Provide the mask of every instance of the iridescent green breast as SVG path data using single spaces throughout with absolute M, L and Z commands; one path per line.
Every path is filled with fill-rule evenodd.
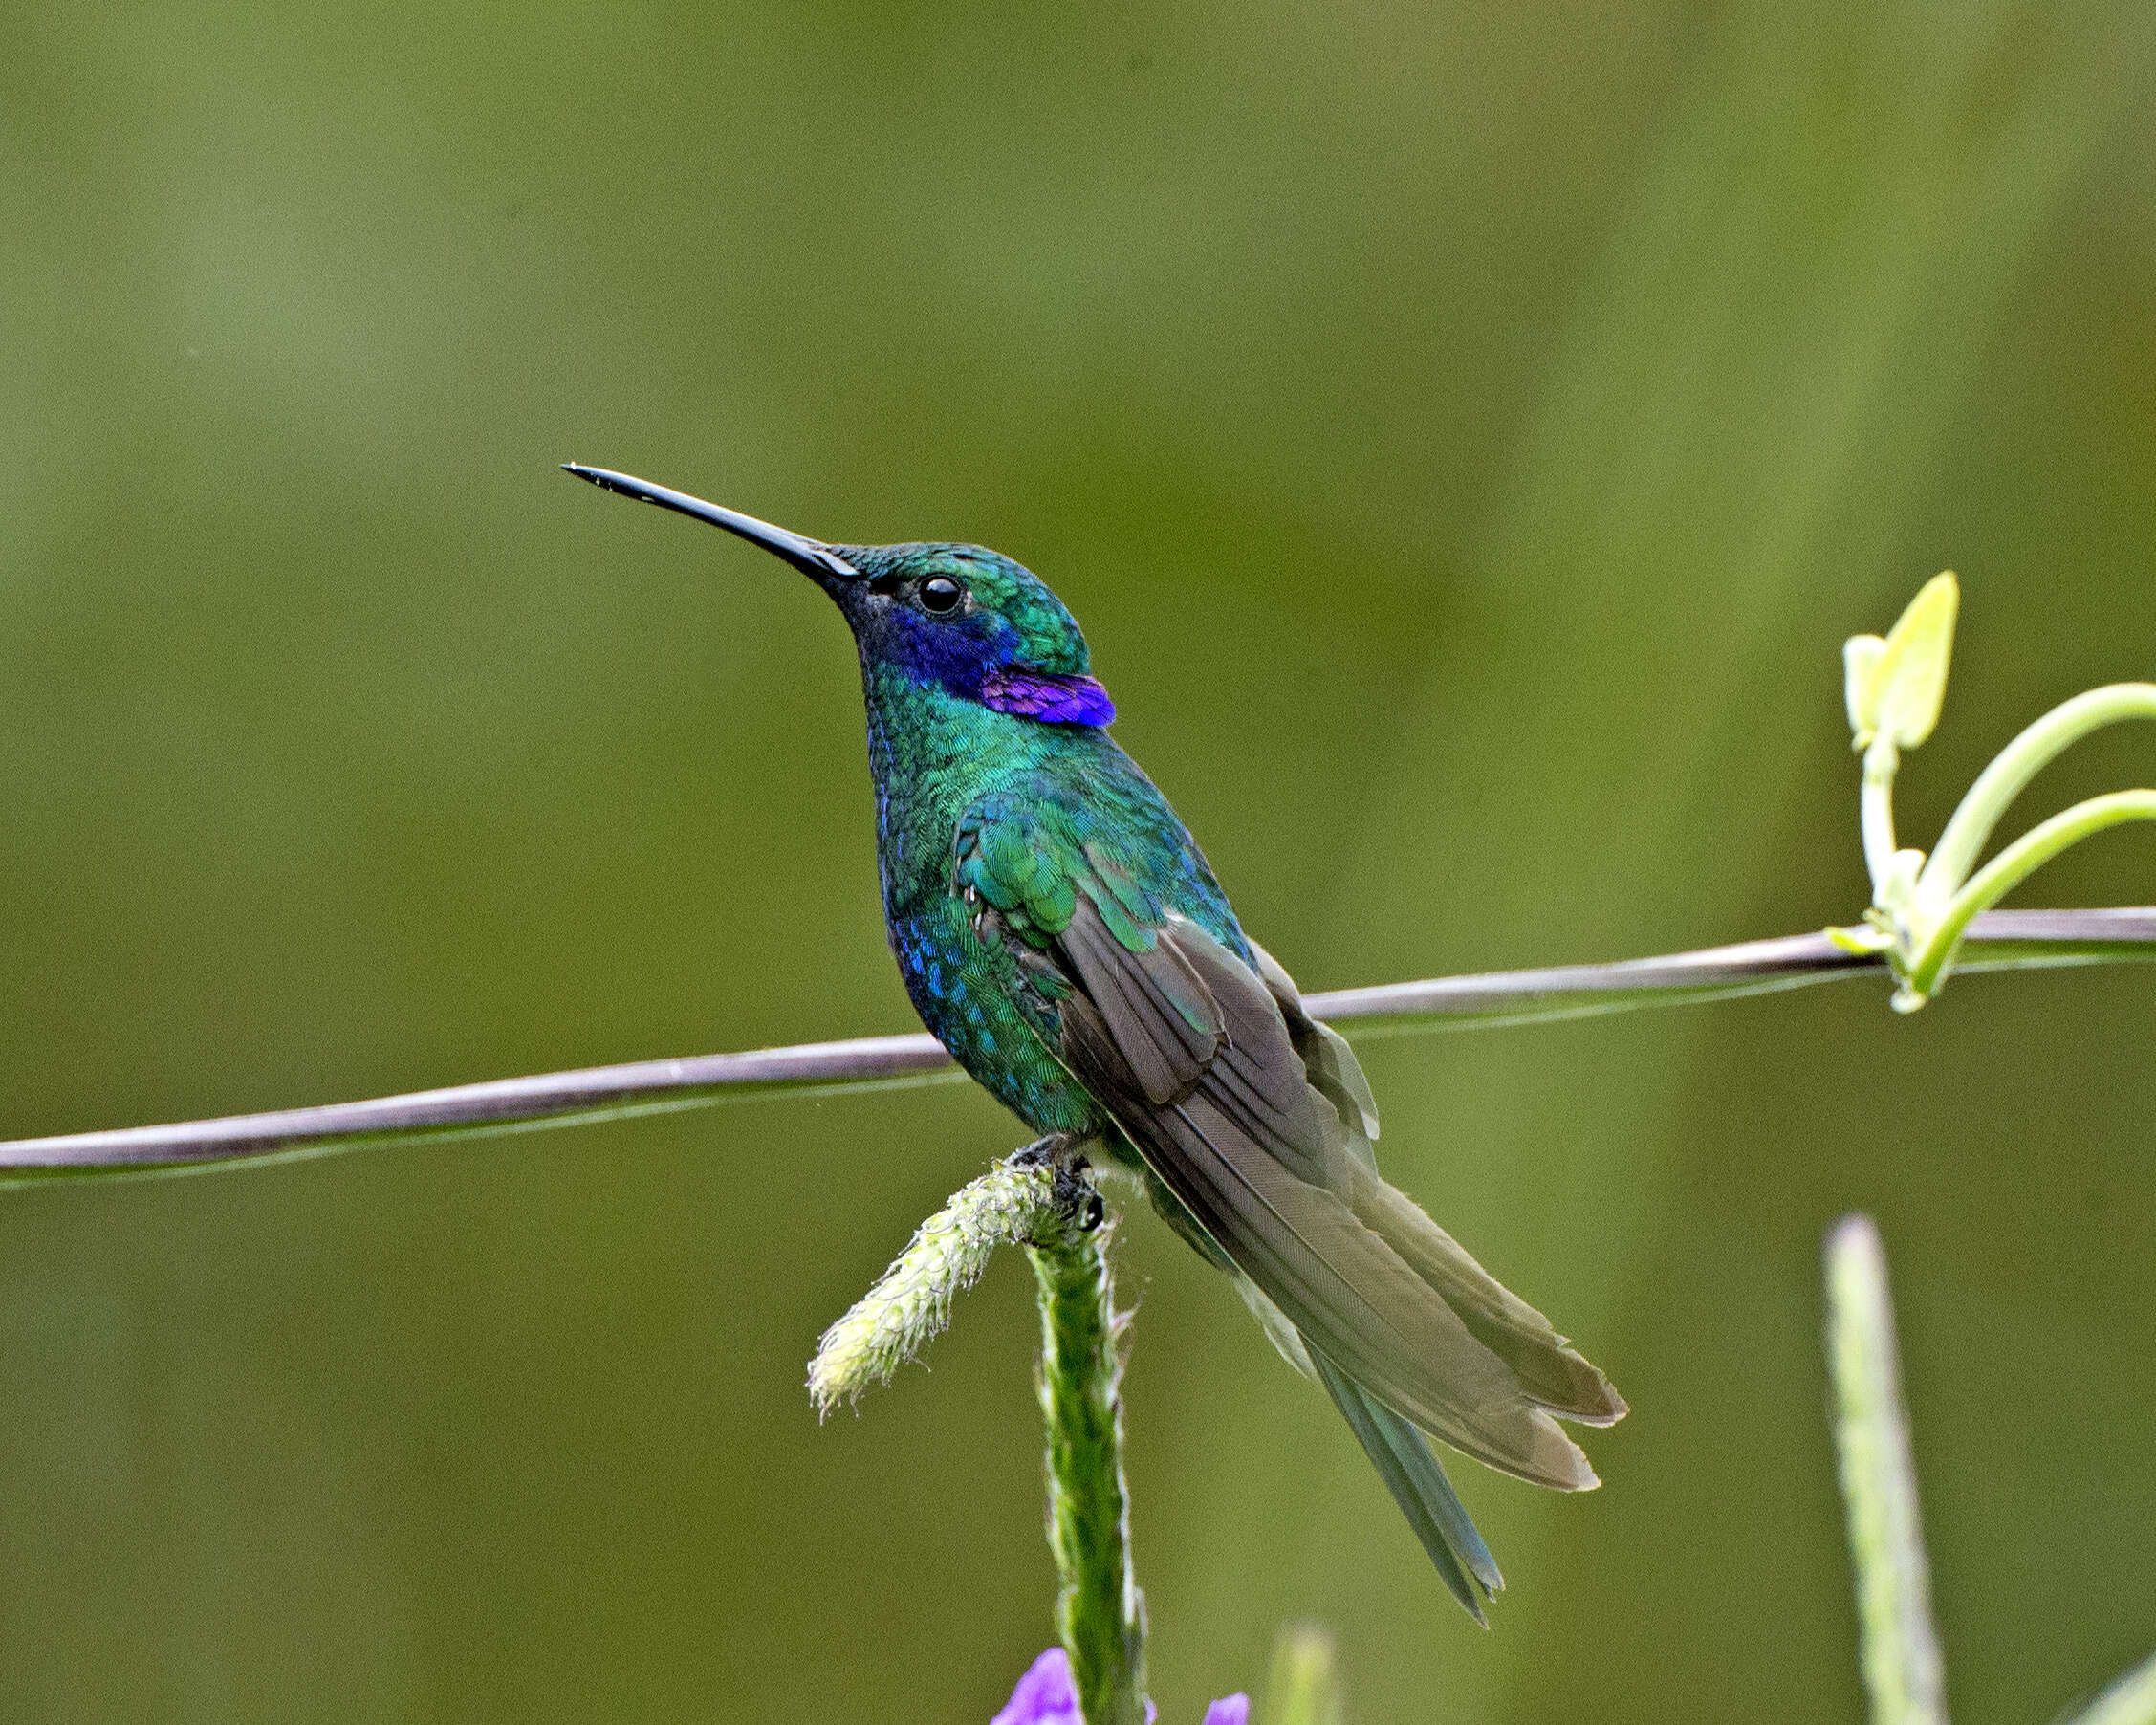
M 978 898 L 969 903 L 955 881 L 956 838 L 961 819 L 983 801 L 1055 803 L 1075 841 L 1107 858 L 1160 907 L 1190 917 L 1241 953 L 1249 950 L 1231 910 L 1189 837 L 1155 787 L 1102 730 L 1048 724 L 996 712 L 914 681 L 887 666 L 864 666 L 871 763 L 876 785 L 880 863 L 887 932 L 909 997 L 923 1021 L 968 1072 L 1038 1131 L 1093 1132 L 1104 1122 L 1100 1107 L 1054 1056 L 1062 980 Z

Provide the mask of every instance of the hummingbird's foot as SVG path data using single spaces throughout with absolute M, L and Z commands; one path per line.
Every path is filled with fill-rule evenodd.
M 1052 1170 L 1052 1195 L 1055 1203 L 1087 1233 L 1100 1227 L 1105 1217 L 1105 1201 L 1085 1176 L 1090 1166 L 1083 1152 L 1088 1140 L 1074 1133 L 1055 1133 L 1044 1136 L 1011 1155 L 1010 1166 L 1024 1168 L 1042 1167 Z
M 1105 1203 L 1101 1195 L 1084 1176 L 1084 1165 L 1081 1161 L 1076 1169 L 1058 1168 L 1056 1172 L 1052 1193 L 1056 1202 L 1069 1213 L 1083 1232 L 1090 1233 L 1100 1228 L 1105 1219 Z
M 1082 1150 L 1085 1140 L 1073 1132 L 1049 1133 L 1013 1152 L 1008 1160 L 1011 1166 L 1019 1168 L 1041 1167 L 1059 1168 L 1074 1167 L 1081 1168 L 1087 1166 Z

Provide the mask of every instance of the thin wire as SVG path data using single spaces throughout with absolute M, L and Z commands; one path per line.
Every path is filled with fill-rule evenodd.
M 947 1054 L 926 1033 L 656 1060 L 495 1081 L 371 1100 L 223 1118 L 0 1143 L 0 1179 L 120 1169 L 167 1174 L 257 1159 L 293 1160 L 362 1145 L 419 1138 L 463 1138 L 635 1117 L 783 1092 L 814 1095 L 948 1081 L 959 1076 Z M 1883 956 L 1851 951 L 1821 932 L 1614 963 L 1474 974 L 1315 994 L 1304 998 L 1312 1016 L 1362 1026 L 1362 1035 L 1549 1022 L 1605 1013 L 1745 996 L 1885 972 Z M 2126 909 L 1993 912 L 1974 921 L 1955 971 L 1979 972 L 2156 959 L 2156 906 Z

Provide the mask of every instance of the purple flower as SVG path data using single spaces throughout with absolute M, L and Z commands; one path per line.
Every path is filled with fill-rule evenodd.
M 991 1725 L 1082 1725 L 1079 1705 L 1072 1681 L 1068 1658 L 1063 1649 L 1056 1646 L 1039 1656 L 1018 1683 L 1007 1706 L 991 1720 Z M 1238 1693 L 1211 1703 L 1202 1725 L 1248 1725 L 1250 1704 L 1247 1695 Z M 1147 1718 L 1153 1721 L 1156 1711 L 1148 1700 Z
M 1057 1646 L 1041 1654 L 1020 1679 L 1007 1706 L 991 1720 L 991 1725 L 1082 1725 L 1079 1705 L 1072 1681 L 1067 1653 Z

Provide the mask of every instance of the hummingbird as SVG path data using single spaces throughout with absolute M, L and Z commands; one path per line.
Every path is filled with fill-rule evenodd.
M 837 605 L 855 640 L 865 699 L 882 905 L 889 942 L 913 1008 L 960 1066 L 1041 1136 L 1021 1155 L 1067 1173 L 1094 1166 L 1134 1176 L 1170 1228 L 1228 1276 L 1284 1358 L 1330 1395 L 1451 1593 L 1478 1623 L 1503 1578 L 1432 1451 L 1431 1437 L 1498 1471 L 1562 1492 L 1599 1484 L 1588 1459 L 1557 1421 L 1607 1426 L 1627 1410 L 1609 1380 L 1377 1170 L 1378 1117 L 1370 1087 L 1346 1040 L 1308 1014 L 1288 972 L 1245 932 L 1198 845 L 1156 786 L 1108 733 L 1116 712 L 1071 611 L 1034 574 L 998 552 L 964 543 L 828 544 L 666 488 L 607 469 L 565 463 L 578 478 L 727 530 L 805 573 Z

